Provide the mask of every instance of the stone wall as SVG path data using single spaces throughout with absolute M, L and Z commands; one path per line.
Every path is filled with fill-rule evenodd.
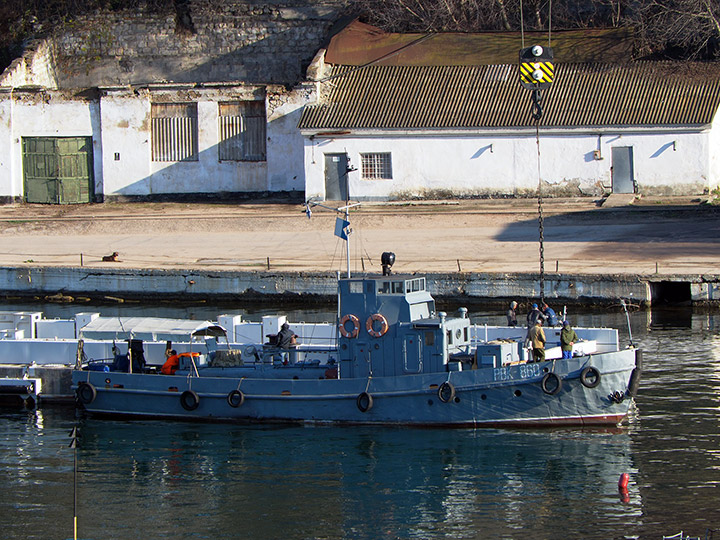
M 11 87 L 17 87 L 29 85 L 36 85 L 51 88 L 57 87 L 57 75 L 55 71 L 54 53 L 52 42 L 43 40 L 38 40 L 29 46 L 24 56 L 16 59 L 5 70 L 0 77 L 0 86 Z
M 173 11 L 164 13 L 134 12 L 99 13 L 76 20 L 57 32 L 55 38 L 59 87 L 83 87 L 125 84 L 139 84 L 158 81 L 179 82 L 235 82 L 291 85 L 300 80 L 316 52 L 322 45 L 332 24 L 340 17 L 343 4 L 342 0 L 325 0 L 317 2 L 284 0 L 260 3 L 249 0 L 229 0 L 222 5 L 206 0 L 188 0 L 182 13 Z

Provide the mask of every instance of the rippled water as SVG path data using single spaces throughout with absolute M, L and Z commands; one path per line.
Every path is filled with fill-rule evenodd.
M 135 422 L 77 419 L 81 437 L 78 453 L 78 508 L 80 537 L 88 539 L 133 538 L 238 538 L 299 539 L 322 538 L 660 538 L 680 531 L 702 537 L 708 528 L 720 528 L 720 510 L 715 489 L 720 481 L 720 343 L 718 322 L 708 315 L 664 314 L 674 326 L 661 326 L 648 313 L 633 314 L 633 339 L 646 351 L 644 377 L 631 423 L 620 430 L 475 430 L 243 426 L 173 422 Z M 77 421 L 72 410 L 46 409 L 35 412 L 6 409 L 0 412 L 0 535 L 4 538 L 72 538 L 73 456 L 68 434 Z M 624 326 L 624 315 L 577 314 L 575 323 Z M 630 473 L 629 500 L 623 503 L 616 489 L 619 475 Z

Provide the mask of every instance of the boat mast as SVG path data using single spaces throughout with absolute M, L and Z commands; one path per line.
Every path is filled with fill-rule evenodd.
M 347 273 L 347 278 L 351 278 L 350 259 L 350 236 L 351 232 L 349 214 L 350 209 L 361 205 L 357 203 L 350 204 L 348 200 L 345 205 L 336 208 L 325 205 L 310 198 L 304 204 L 306 214 L 309 220 L 312 215 L 312 208 L 319 207 L 334 211 L 343 217 L 337 217 L 335 225 L 335 235 L 345 241 Z

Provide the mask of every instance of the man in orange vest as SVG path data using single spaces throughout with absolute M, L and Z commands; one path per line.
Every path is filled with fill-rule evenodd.
M 160 373 L 167 375 L 174 375 L 179 366 L 179 356 L 175 350 L 171 350 L 168 357 L 166 361 L 161 368 Z

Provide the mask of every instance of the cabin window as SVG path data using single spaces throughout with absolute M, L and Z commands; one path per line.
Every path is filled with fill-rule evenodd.
M 363 292 L 362 287 L 362 282 L 358 281 L 354 281 L 349 282 L 349 292 L 352 293 L 356 294 L 360 294 Z
M 446 334 L 447 336 L 447 341 L 448 345 L 452 345 L 453 343 L 453 339 L 452 332 L 451 330 L 447 330 Z
M 403 281 L 388 282 L 390 281 L 385 281 L 380 283 L 378 291 L 382 294 L 403 294 Z
M 361 153 L 361 178 L 368 180 L 375 180 L 379 179 L 392 180 L 392 174 L 391 153 Z
M 416 279 L 408 280 L 406 283 L 406 293 L 414 292 L 425 291 L 425 278 L 418 278 Z
M 197 103 L 153 103 L 151 107 L 152 147 L 152 160 L 157 162 L 178 161 L 198 161 L 198 118 Z
M 434 346 L 435 339 L 435 333 L 431 331 L 426 331 L 424 334 L 424 340 L 426 345 L 429 346 Z
M 255 101 L 240 101 L 219 103 L 219 161 L 266 161 L 266 114 L 264 101 Z

